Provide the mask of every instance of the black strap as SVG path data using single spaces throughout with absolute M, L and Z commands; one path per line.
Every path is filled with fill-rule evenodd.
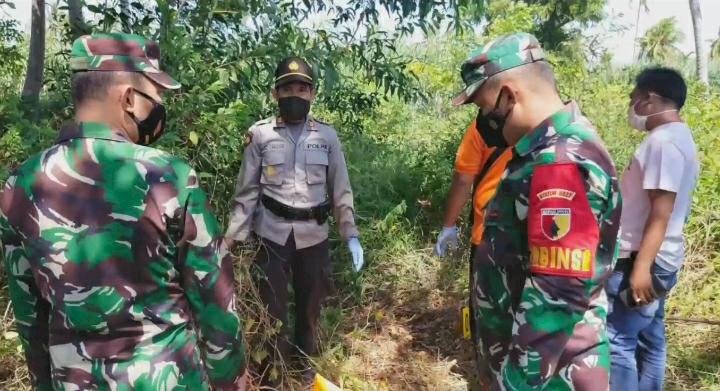
M 638 253 L 637 251 L 633 251 L 628 258 L 619 258 L 616 262 L 614 269 L 614 271 L 624 272 L 625 273 L 629 273 L 632 271 L 635 259 Z
M 506 150 L 502 148 L 495 147 L 485 163 L 485 164 L 480 172 L 476 177 L 473 186 L 471 198 L 471 212 L 469 220 L 471 221 L 474 226 L 475 223 L 474 219 L 475 217 L 475 195 L 479 184 L 482 180 L 487 174 L 497 160 L 502 154 Z
M 327 219 L 332 205 L 327 201 L 317 206 L 309 208 L 296 208 L 285 204 L 267 195 L 263 194 L 261 198 L 263 206 L 276 215 L 283 218 L 291 220 L 307 221 L 308 220 L 317 220 L 319 224 L 323 224 Z

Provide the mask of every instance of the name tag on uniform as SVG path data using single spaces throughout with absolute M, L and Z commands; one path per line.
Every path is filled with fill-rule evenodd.
M 284 141 L 269 141 L 265 146 L 263 150 L 263 152 L 270 151 L 284 151 L 286 145 Z
M 306 140 L 305 143 L 305 150 L 310 151 L 316 151 L 329 152 L 329 147 L 327 141 L 323 139 L 314 139 L 310 140 Z

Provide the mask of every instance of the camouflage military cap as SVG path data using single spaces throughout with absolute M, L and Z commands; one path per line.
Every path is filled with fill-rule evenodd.
M 499 37 L 479 48 L 472 50 L 468 58 L 461 66 L 461 76 L 465 85 L 461 93 L 453 99 L 453 105 L 459 105 L 468 103 L 472 97 L 489 77 L 506 70 L 545 59 L 543 51 L 538 41 L 533 35 L 526 33 L 514 33 Z
M 83 36 L 75 40 L 72 46 L 70 64 L 71 68 L 74 72 L 83 71 L 116 71 L 141 72 L 151 80 L 168 89 L 179 89 L 181 84 L 159 68 L 160 52 L 158 43 L 138 35 L 122 33 L 98 33 Z

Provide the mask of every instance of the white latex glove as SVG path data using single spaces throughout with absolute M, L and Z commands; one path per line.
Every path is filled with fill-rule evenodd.
M 364 263 L 364 255 L 363 249 L 360 242 L 358 238 L 354 237 L 348 240 L 348 247 L 350 252 L 351 252 L 354 269 L 358 273 L 362 267 Z
M 443 227 L 438 237 L 436 246 L 435 247 L 435 251 L 438 256 L 445 257 L 448 247 L 453 250 L 458 248 L 458 229 L 455 225 L 451 227 Z

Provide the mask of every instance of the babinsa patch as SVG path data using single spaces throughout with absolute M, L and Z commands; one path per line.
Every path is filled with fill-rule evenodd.
M 590 207 L 584 188 L 584 182 L 575 163 L 558 163 L 536 167 L 532 177 L 528 214 L 528 236 L 530 251 L 530 269 L 532 273 L 567 277 L 590 278 L 594 275 L 595 256 L 599 240 L 599 227 Z

